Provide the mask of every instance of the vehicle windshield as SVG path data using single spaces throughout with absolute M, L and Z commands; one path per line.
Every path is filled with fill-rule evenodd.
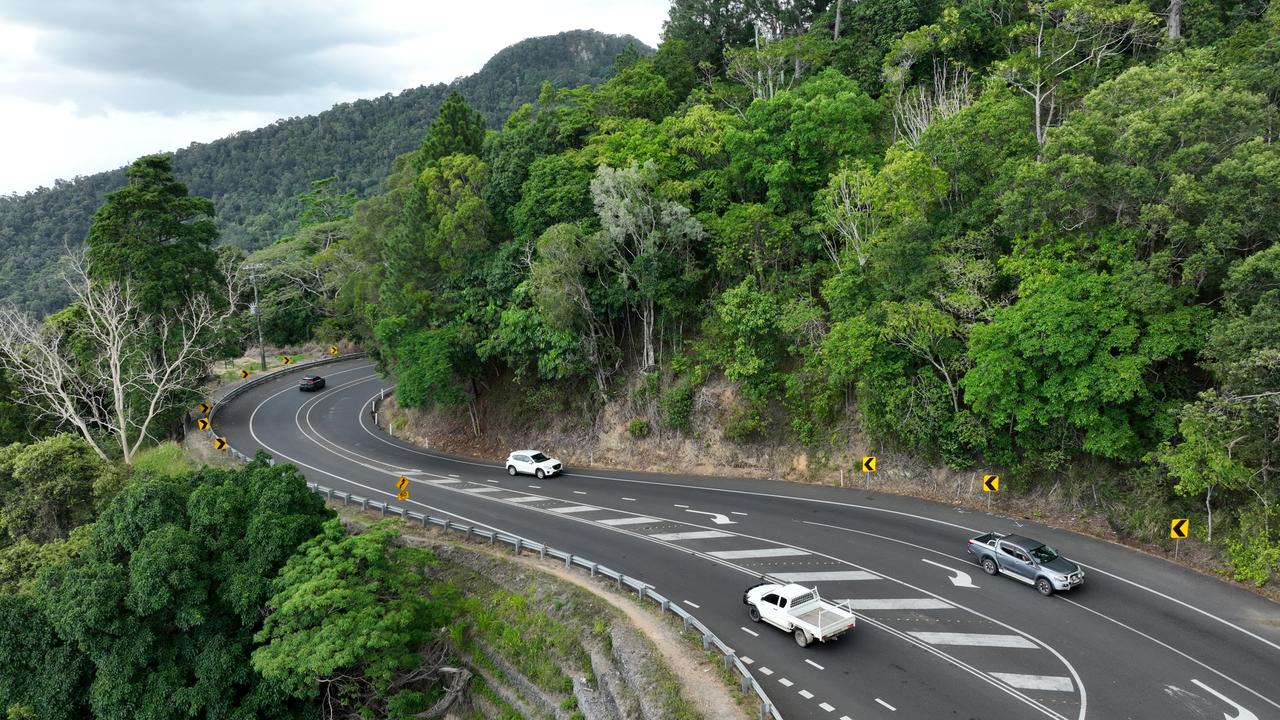
M 542 462 L 549 459 L 546 455 L 540 452 L 536 452 L 531 455 L 532 462 Z
M 1059 553 L 1053 548 L 1047 545 L 1042 545 L 1031 550 L 1031 554 L 1036 561 L 1040 563 L 1048 563 L 1059 557 Z

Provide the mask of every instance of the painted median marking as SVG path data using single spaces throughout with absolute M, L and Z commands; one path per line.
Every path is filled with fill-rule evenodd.
M 600 524 L 611 526 L 618 526 L 638 524 L 653 523 L 660 522 L 654 518 L 639 516 L 630 516 L 617 518 L 598 520 Z
M 1013 687 L 1021 689 L 1066 692 L 1074 692 L 1074 685 L 1070 677 L 1060 676 L 1032 675 L 1023 674 L 990 672 L 989 674 Z
M 592 511 L 601 509 L 594 506 L 578 505 L 554 508 L 548 508 L 553 512 L 568 514 Z
M 506 502 L 519 503 L 528 503 L 541 501 L 550 499 L 542 497 L 529 495 L 519 496 L 511 498 L 505 498 Z
M 780 573 L 770 573 L 774 577 L 787 582 L 823 582 L 846 581 L 875 580 L 880 577 L 870 572 L 869 571 L 823 571 Z
M 837 601 L 855 610 L 915 610 L 954 609 L 953 605 L 944 601 L 931 598 L 907 598 L 899 599 L 877 598 L 858 598 Z
M 776 557 L 799 556 L 810 555 L 807 551 L 791 548 L 759 548 L 761 549 L 720 551 L 708 552 L 708 555 L 727 560 Z
M 1038 646 L 1021 635 L 959 633 L 937 632 L 910 632 L 906 634 L 933 645 L 1018 648 L 1038 649 Z
M 700 531 L 655 534 L 648 536 L 658 540 L 669 541 L 708 539 L 734 537 L 734 534 L 717 531 L 707 530 L 709 531 Z

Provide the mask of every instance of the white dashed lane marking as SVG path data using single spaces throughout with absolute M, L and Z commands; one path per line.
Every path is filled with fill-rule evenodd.
M 635 498 L 625 497 L 620 498 L 625 501 L 630 501 L 635 502 L 636 500 Z
M 759 634 L 745 627 L 739 627 L 744 632 L 755 637 L 759 637 Z
M 747 516 L 748 514 L 744 512 L 731 511 L 731 513 L 730 514 L 742 516 Z
M 930 644 L 937 645 L 970 646 L 1016 648 L 1025 648 L 1034 649 L 1038 646 L 1020 635 L 958 633 L 934 632 L 909 632 L 908 634 Z
M 778 680 L 779 683 L 786 687 L 791 687 L 794 683 L 788 679 L 784 677 L 780 677 Z
M 812 699 L 814 695 L 810 692 L 802 689 L 798 691 L 798 694 L 806 699 Z
M 550 508 L 551 511 L 565 514 L 585 512 L 598 510 L 601 509 L 594 506 L 578 505 L 573 506 L 566 506 L 555 508 Z
M 764 675 L 769 676 L 775 672 L 773 670 L 765 666 L 761 666 L 758 670 Z
M 746 656 L 742 656 L 741 660 L 744 664 L 749 665 L 753 664 L 755 661 L 751 658 Z
M 807 658 L 804 661 L 808 664 L 820 670 L 825 670 L 824 666 L 821 665 Z
M 700 608 L 700 606 L 699 605 L 688 600 L 683 600 L 684 603 L 696 609 Z
M 876 702 L 890 710 L 896 712 L 896 708 L 883 700 L 879 698 L 876 698 Z M 845 717 L 840 720 L 849 720 Z
M 582 495 L 588 494 L 584 491 L 573 491 L 573 494 L 577 494 Z
M 1021 689 L 1068 692 L 1074 691 L 1074 685 L 1071 678 L 1063 676 L 1049 676 L 991 672 L 990 675 L 1014 687 Z
M 834 712 L 834 707 L 827 703 L 824 702 L 819 704 L 820 708 L 827 712 Z

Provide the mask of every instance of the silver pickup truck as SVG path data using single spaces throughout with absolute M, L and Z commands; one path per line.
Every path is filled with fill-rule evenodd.
M 824 642 L 836 639 L 855 626 L 856 620 L 850 608 L 821 598 L 816 588 L 809 588 L 793 583 L 774 583 L 766 582 L 748 588 L 744 593 L 743 601 L 748 607 L 748 614 L 754 622 L 767 622 L 788 633 L 792 633 L 797 644 L 803 648 L 815 640 Z
M 1055 591 L 1069 590 L 1084 583 L 1084 573 L 1080 566 L 1059 554 L 1057 550 L 1036 540 L 1018 535 L 990 532 L 970 539 L 967 544 L 967 550 L 989 575 L 1003 574 L 1035 587 L 1043 596 L 1050 596 Z

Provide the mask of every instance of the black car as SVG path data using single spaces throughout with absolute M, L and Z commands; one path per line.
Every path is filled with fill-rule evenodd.
M 309 375 L 302 378 L 299 383 L 299 387 L 300 391 L 315 391 L 325 387 L 325 381 L 323 377 L 313 375 Z

